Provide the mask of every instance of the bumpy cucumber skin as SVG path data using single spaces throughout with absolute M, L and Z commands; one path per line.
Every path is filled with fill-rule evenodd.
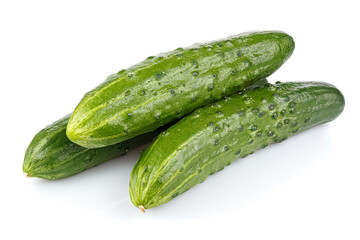
M 133 169 L 130 181 L 130 192 L 131 200 L 136 207 L 142 206 L 146 209 L 152 208 L 167 202 L 186 191 L 195 185 L 206 180 L 208 176 L 222 169 L 236 159 L 244 157 L 258 149 L 263 148 L 272 143 L 281 142 L 289 137 L 322 123 L 328 122 L 336 118 L 343 110 L 345 102 L 342 93 L 332 85 L 321 82 L 290 82 L 288 83 L 269 84 L 264 88 L 242 92 L 195 111 L 159 135 L 154 141 L 142 154 Z
M 151 141 L 160 131 L 160 129 L 114 145 L 96 149 L 87 149 L 73 143 L 66 137 L 66 129 L 70 116 L 70 114 L 48 126 L 35 135 L 26 151 L 23 166 L 23 171 L 30 177 L 37 177 L 52 180 L 64 178 L 76 174 L 100 164 L 115 157 L 125 155 L 128 151 Z
M 284 32 L 252 32 L 202 44 L 197 44 L 185 49 L 181 48 L 149 58 L 138 64 L 110 76 L 99 86 L 86 94 L 73 112 L 67 128 L 67 136 L 73 142 L 88 148 L 102 147 L 120 142 L 146 132 L 149 132 L 175 119 L 186 115 L 197 108 L 231 94 L 273 73 L 290 57 L 294 49 L 294 40 Z

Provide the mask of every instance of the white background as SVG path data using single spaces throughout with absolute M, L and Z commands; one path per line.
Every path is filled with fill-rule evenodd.
M 0 6 L 0 116 L 1 125 L 0 224 L 0 239 L 7 239 L 226 239 L 360 239 L 360 204 L 359 109 L 359 58 L 360 54 L 359 11 L 355 1 L 178 1 L 24 1 L 1 1 Z M 332 122 L 315 128 L 238 161 L 172 201 L 143 214 L 131 204 L 128 193 L 129 175 L 141 149 L 121 158 L 112 160 L 95 168 L 64 180 L 52 181 L 26 178 L 22 172 L 22 163 L 25 151 L 32 138 L 39 130 L 73 110 L 83 95 L 103 81 L 107 76 L 142 60 L 151 55 L 200 42 L 218 39 L 250 30 L 283 30 L 294 37 L 296 44 L 294 54 L 282 68 L 270 77 L 268 81 L 326 81 L 335 85 L 343 92 L 346 100 L 345 110 L 339 118 Z

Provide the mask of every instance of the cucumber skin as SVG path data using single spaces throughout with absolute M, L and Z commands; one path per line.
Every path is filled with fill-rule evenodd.
M 275 72 L 291 55 L 295 46 L 293 39 L 284 32 L 256 32 L 234 36 L 216 41 L 195 45 L 185 49 L 180 48 L 173 51 L 161 54 L 156 57 L 150 57 L 138 64 L 110 76 L 99 86 L 86 94 L 75 109 L 70 119 L 67 129 L 67 135 L 70 140 L 86 148 L 96 148 L 114 144 L 155 129 L 191 112 L 196 109 L 209 103 L 231 94 Z
M 321 82 L 290 82 L 288 83 L 268 84 L 265 88 L 242 92 L 195 111 L 159 135 L 154 141 L 141 155 L 133 169 L 130 180 L 130 192 L 131 200 L 136 207 L 142 206 L 146 209 L 152 208 L 167 202 L 186 191 L 195 185 L 206 180 L 208 176 L 222 169 L 236 159 L 244 157 L 258 149 L 263 148 L 272 143 L 281 142 L 289 137 L 322 123 L 328 122 L 336 118 L 343 110 L 345 102 L 342 93 L 332 85 Z
M 71 114 L 69 114 L 43 129 L 38 133 L 35 136 L 26 150 L 23 166 L 23 171 L 30 177 L 36 177 L 51 180 L 59 179 L 71 176 L 98 165 L 115 157 L 125 155 L 128 151 L 151 141 L 160 132 L 160 129 L 114 145 L 102 148 L 94 149 L 87 149 L 73 143 L 66 137 L 66 128 Z

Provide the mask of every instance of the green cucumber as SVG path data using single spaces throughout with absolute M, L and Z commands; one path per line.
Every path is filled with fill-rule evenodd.
M 212 42 L 194 45 L 188 48 L 179 48 L 173 51 L 161 54 L 155 57 L 150 57 L 138 64 L 110 76 L 100 85 L 85 95 L 72 114 L 66 132 L 69 139 L 75 143 L 87 148 L 96 148 L 114 144 L 153 130 L 178 118 L 186 115 L 199 107 L 233 93 L 273 73 L 290 57 L 294 48 L 294 42 L 292 37 L 282 32 L 255 32 L 238 35 Z
M 38 133 L 35 136 L 26 150 L 23 166 L 23 171 L 30 177 L 37 177 L 51 180 L 64 178 L 78 173 L 118 156 L 125 155 L 128 151 L 151 141 L 160 131 L 160 129 L 114 145 L 96 149 L 87 149 L 73 143 L 66 137 L 66 129 L 70 116 L 70 114 L 43 129 Z
M 206 180 L 208 176 L 222 169 L 236 159 L 244 157 L 258 149 L 263 148 L 273 143 L 281 142 L 289 137 L 322 123 L 328 122 L 336 118 L 343 110 L 345 102 L 342 93 L 332 85 L 321 82 L 289 82 L 285 83 L 268 84 L 263 88 L 244 91 L 197 110 L 184 118 L 159 135 L 149 147 L 143 152 L 135 165 L 131 174 L 130 185 L 130 194 L 132 203 L 142 210 L 152 208 L 167 202 L 186 191 L 195 185 Z

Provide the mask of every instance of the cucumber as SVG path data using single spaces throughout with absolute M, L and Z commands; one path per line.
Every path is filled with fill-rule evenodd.
M 109 76 L 102 84 L 86 94 L 77 106 L 70 119 L 66 132 L 69 139 L 75 143 L 87 148 L 96 148 L 114 144 L 153 130 L 191 112 L 197 108 L 231 94 L 273 73 L 290 57 L 294 48 L 294 42 L 292 37 L 282 32 L 254 32 L 235 36 L 208 43 L 194 45 L 185 49 L 181 48 L 154 57 L 150 57 L 136 65 Z
M 130 182 L 130 194 L 132 203 L 142 210 L 152 208 L 167 202 L 186 191 L 195 185 L 206 180 L 208 176 L 222 169 L 236 159 L 244 157 L 258 149 L 266 147 L 270 144 L 283 141 L 289 137 L 318 125 L 335 119 L 343 110 L 345 102 L 342 93 L 332 85 L 321 82 L 289 82 L 285 83 L 268 84 L 263 88 L 244 91 L 197 110 L 184 118 L 159 135 L 154 141 L 142 154 L 132 170 Z
M 95 166 L 117 156 L 125 155 L 128 151 L 151 141 L 160 132 L 160 129 L 114 145 L 102 148 L 94 149 L 87 149 L 73 143 L 66 137 L 66 128 L 71 114 L 69 114 L 45 128 L 35 135 L 35 136 L 26 150 L 23 166 L 23 171 L 30 177 L 37 177 L 51 180 L 64 178 L 78 173 Z

